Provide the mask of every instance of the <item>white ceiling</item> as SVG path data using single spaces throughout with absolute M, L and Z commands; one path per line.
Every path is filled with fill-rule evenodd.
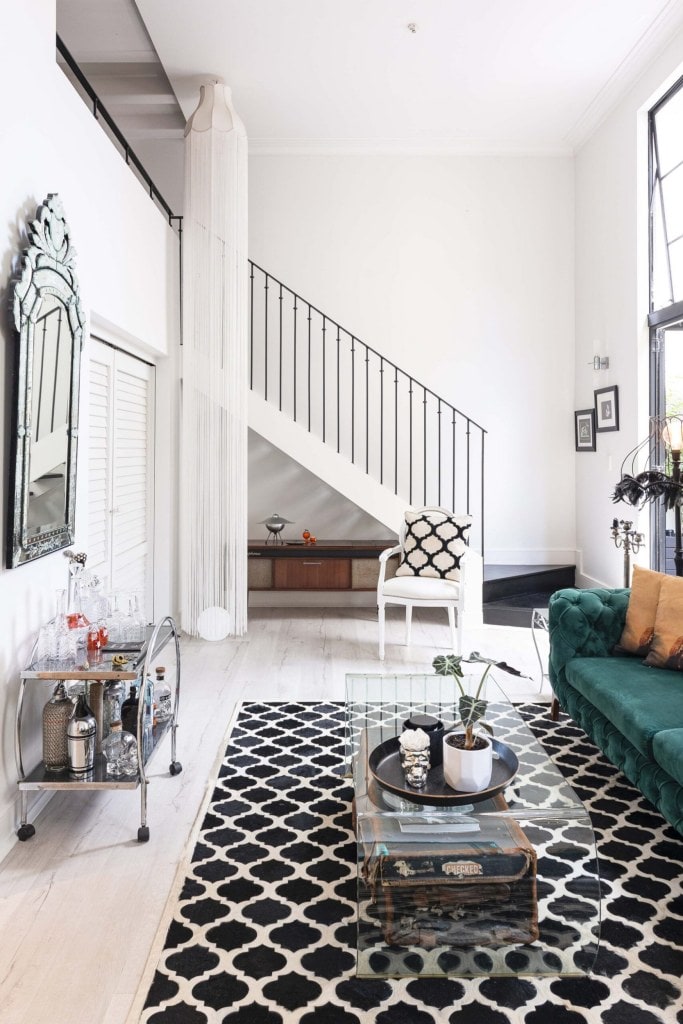
M 186 118 L 196 106 L 199 84 L 216 77 L 231 86 L 236 107 L 245 122 L 252 151 L 381 150 L 455 152 L 570 152 L 581 143 L 683 22 L 683 0 L 191 0 L 135 0 L 141 16 Z

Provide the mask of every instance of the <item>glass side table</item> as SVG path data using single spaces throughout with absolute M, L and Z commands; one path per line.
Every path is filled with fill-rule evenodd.
M 547 658 L 543 658 L 539 644 L 539 633 L 543 633 L 548 634 L 548 607 L 543 608 L 533 608 L 531 616 L 531 629 L 534 646 L 539 663 L 541 676 L 541 680 L 538 693 L 542 692 L 545 680 L 548 679 Z
M 590 973 L 596 955 L 600 928 L 600 891 L 595 840 L 587 810 L 494 680 L 488 690 L 488 720 L 495 733 L 518 758 L 518 769 L 502 791 L 480 798 L 450 791 L 441 802 L 386 785 L 375 758 L 378 752 L 395 748 L 405 720 L 417 712 L 439 718 L 447 730 L 454 726 L 453 681 L 437 675 L 346 675 L 346 740 L 352 769 L 357 850 L 357 976 L 376 979 L 389 977 L 568 976 Z M 438 765 L 430 770 L 434 786 L 443 788 L 443 769 Z

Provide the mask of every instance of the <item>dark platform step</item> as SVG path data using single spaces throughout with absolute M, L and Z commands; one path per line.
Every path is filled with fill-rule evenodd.
M 575 586 L 575 567 L 570 565 L 537 565 L 533 566 L 485 566 L 483 591 L 484 597 L 483 614 L 485 624 L 529 627 L 532 609 L 547 607 L 550 596 L 555 590 Z
M 551 593 L 556 590 L 575 586 L 575 565 L 485 565 L 484 570 L 483 595 L 484 603 L 497 601 L 519 595 L 543 592 Z

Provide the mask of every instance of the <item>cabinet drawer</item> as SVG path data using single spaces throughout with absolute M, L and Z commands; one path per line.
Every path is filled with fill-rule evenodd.
M 273 583 L 274 589 L 302 590 L 311 589 L 333 590 L 338 589 L 351 589 L 351 560 L 347 558 L 334 559 L 316 558 L 313 552 L 310 557 L 273 559 Z

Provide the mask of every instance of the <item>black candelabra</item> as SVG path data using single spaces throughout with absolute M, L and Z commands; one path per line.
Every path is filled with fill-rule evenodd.
M 644 542 L 644 534 L 638 532 L 633 529 L 633 522 L 614 519 L 612 523 L 611 534 L 617 548 L 623 548 L 624 554 L 624 587 L 629 588 L 631 575 L 630 564 L 631 553 L 637 554 Z
M 661 418 L 651 417 L 649 435 L 630 452 L 622 462 L 620 479 L 616 486 L 612 497 L 615 502 L 624 501 L 631 505 L 643 507 L 647 503 L 661 500 L 666 510 L 674 512 L 674 531 L 675 537 L 674 560 L 676 575 L 683 576 L 683 546 L 681 522 L 681 508 L 683 504 L 683 482 L 681 478 L 681 453 L 683 449 L 683 414 L 672 414 Z M 624 546 L 625 572 L 629 561 L 630 550 L 637 551 L 643 536 L 633 533 L 632 524 L 614 519 L 612 529 L 612 535 L 617 547 Z M 641 455 L 645 455 L 646 467 L 659 460 L 662 452 L 667 452 L 667 466 L 656 466 L 636 473 L 636 463 Z M 631 460 L 631 473 L 624 472 L 629 459 Z M 635 537 L 640 537 L 637 548 L 633 543 Z M 630 538 L 620 526 L 629 528 Z

